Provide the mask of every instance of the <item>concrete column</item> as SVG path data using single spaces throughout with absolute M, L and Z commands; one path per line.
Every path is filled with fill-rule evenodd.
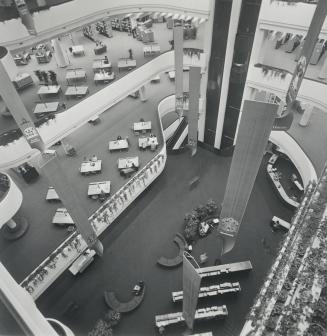
M 197 149 L 198 131 L 199 107 L 200 86 L 201 78 L 201 67 L 191 67 L 189 75 L 189 100 L 188 123 L 188 144 L 191 149 L 192 156 L 195 155 Z
M 65 53 L 58 38 L 56 38 L 52 40 L 52 44 L 54 48 L 54 54 L 59 67 L 64 68 L 62 67 L 66 67 L 69 63 L 68 57 Z
M 327 57 L 326 57 L 322 68 L 320 72 L 318 77 L 322 79 L 326 79 L 327 77 Z
M 299 122 L 299 125 L 304 127 L 308 125 L 310 121 L 311 117 L 312 116 L 314 107 L 310 105 L 307 105 L 305 108 L 305 110 Z
M 218 231 L 223 241 L 223 247 L 222 254 L 229 252 L 234 246 L 240 225 L 242 221 L 254 184 L 271 131 L 275 119 L 278 106 L 275 104 L 270 104 L 263 102 L 252 101 L 246 100 L 243 106 L 243 112 L 239 127 L 238 136 L 229 173 L 222 206 L 220 223 L 218 227 Z
M 17 226 L 16 222 L 12 219 L 10 219 L 7 223 L 6 221 L 6 225 L 11 229 L 15 229 Z
M 145 86 L 142 86 L 139 90 L 140 95 L 140 99 L 143 103 L 144 102 L 147 100 L 146 94 L 146 91 Z
M 13 58 L 9 51 L 1 60 L 2 63 L 5 68 L 8 75 L 11 81 L 16 77 L 19 71 L 13 59 Z
M 0 263 L 0 299 L 8 311 L 16 321 L 25 335 L 37 335 L 58 336 L 57 332 L 52 327 L 36 306 L 30 294 L 17 283 L 3 265 L 4 264 Z
M 198 124 L 199 127 L 198 140 L 203 142 L 204 140 L 205 123 L 206 111 L 206 96 L 208 79 L 208 75 L 209 61 L 211 53 L 212 38 L 213 24 L 214 19 L 215 1 L 211 0 L 210 3 L 210 7 L 208 19 L 206 23 L 204 23 L 205 27 L 205 31 L 203 45 L 204 54 L 206 55 L 206 60 L 204 68 L 202 72 L 201 82 L 200 87 L 200 93 L 201 99 L 203 104 L 200 112 Z
M 43 151 L 44 147 L 44 144 L 34 124 L 13 84 L 5 68 L 5 62 L 2 61 L 7 57 L 8 51 L 5 47 L 0 47 L 0 79 L 1 77 L 0 86 L 0 94 L 5 104 L 11 113 L 16 122 L 18 126 L 22 131 L 26 139 L 31 147 Z
M 216 128 L 214 147 L 220 149 L 224 123 L 226 107 L 228 95 L 229 84 L 234 52 L 235 43 L 239 20 L 242 4 L 242 0 L 235 0 L 232 2 L 231 17 L 229 24 L 229 28 L 225 56 L 224 69 L 222 78 L 220 98 L 218 110 L 218 114 Z
M 176 111 L 180 117 L 183 115 L 183 26 L 175 26 L 173 29 L 174 40 L 175 74 L 175 86 L 176 106 Z

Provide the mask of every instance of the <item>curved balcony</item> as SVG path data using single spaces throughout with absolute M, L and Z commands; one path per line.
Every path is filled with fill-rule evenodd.
M 146 83 L 151 81 L 151 79 L 162 72 L 169 71 L 174 69 L 174 51 L 169 51 L 157 57 L 131 72 L 119 80 L 106 87 L 62 113 L 55 115 L 55 118 L 40 126 L 38 130 L 47 148 L 69 135 L 93 117 L 98 116 L 130 94 L 136 91 Z M 0 156 L 2 159 L 0 165 L 0 169 L 5 169 L 15 167 L 28 160 L 33 156 L 37 155 L 38 151 L 30 148 L 24 137 L 20 137 L 19 139 L 5 146 L 0 146 Z M 184 55 L 184 66 L 199 66 L 203 68 L 205 65 L 205 54 L 201 53 L 198 58 L 196 55 L 192 56 Z
M 1 181 L 0 180 L 1 186 L 0 205 L 0 228 L 12 219 L 12 218 L 17 212 L 20 208 L 22 203 L 23 198 L 22 193 L 15 183 L 8 174 L 0 173 L 0 177 Z
M 266 76 L 261 68 L 254 67 L 249 71 L 246 83 L 250 87 L 274 93 L 276 95 L 280 98 L 285 101 L 287 91 L 292 77 L 291 73 L 288 72 L 284 78 L 280 76 L 275 76 L 273 72 L 269 72 Z M 320 109 L 327 112 L 327 107 L 326 84 L 316 81 L 305 78 L 302 82 L 297 98 L 297 100 L 307 103 Z
M 163 139 L 163 146 L 154 158 L 130 180 L 113 195 L 96 211 L 90 216 L 89 220 L 97 235 L 100 236 L 129 205 L 160 175 L 164 169 L 167 157 L 165 140 L 162 122 L 163 117 L 172 111 L 172 105 L 175 100 L 175 96 L 168 96 L 161 101 L 158 106 L 158 115 L 161 135 Z M 54 251 L 28 276 L 22 281 L 21 286 L 27 290 L 35 300 L 79 257 L 88 247 L 86 243 L 78 233 L 76 231 L 69 237 Z
M 181 0 L 177 2 L 172 0 L 160 1 L 162 0 L 151 0 L 146 2 L 137 0 L 121 0 L 118 2 L 103 0 L 96 0 L 96 7 L 93 1 L 86 0 L 81 0 L 77 1 L 73 1 L 53 7 L 46 11 L 42 11 L 33 15 L 35 26 L 38 33 L 37 37 L 28 35 L 26 28 L 22 24 L 20 19 L 11 20 L 1 24 L 0 29 L 1 33 L 0 44 L 5 46 L 11 50 L 27 47 L 53 37 L 67 33 L 80 27 L 100 20 L 105 17 L 127 13 L 140 12 L 159 12 L 179 14 L 189 16 L 193 16 L 206 19 L 209 14 L 210 4 L 210 0 L 202 0 L 201 2 L 194 0 Z
M 305 3 L 288 4 L 284 2 L 276 1 L 262 1 L 260 13 L 259 29 L 263 29 L 287 32 L 289 33 L 306 35 L 307 32 L 316 7 L 316 5 Z M 327 20 L 325 20 L 324 24 L 319 37 L 327 39 Z

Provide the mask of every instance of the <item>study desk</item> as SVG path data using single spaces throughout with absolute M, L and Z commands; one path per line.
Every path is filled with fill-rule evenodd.
M 96 251 L 88 249 L 76 259 L 70 267 L 69 270 L 73 275 L 76 275 L 78 273 L 82 273 L 91 263 L 94 260 L 95 252 Z
M 102 168 L 102 160 L 98 160 L 96 161 L 86 161 L 82 162 L 80 169 L 80 173 L 83 175 L 93 174 L 98 173 L 100 173 Z
M 156 136 L 153 137 L 147 137 L 139 138 L 138 141 L 139 148 L 146 149 L 148 147 L 150 147 L 152 151 L 156 149 L 158 145 L 158 141 Z
M 50 51 L 45 51 L 41 50 L 43 51 L 38 51 L 35 55 L 36 58 L 38 63 L 40 64 L 45 63 L 49 63 L 51 59 L 52 55 Z
M 66 208 L 58 208 L 52 220 L 52 223 L 58 225 L 64 226 L 65 225 L 73 225 L 74 223 L 71 217 Z
M 61 88 L 60 85 L 41 85 L 37 93 L 41 100 L 41 97 L 39 96 L 46 95 L 56 95 L 60 92 Z
M 88 188 L 88 197 L 93 198 L 97 197 L 103 194 L 106 195 L 110 195 L 110 191 L 111 183 L 110 181 L 102 181 L 100 182 L 93 182 L 89 183 Z
M 76 46 L 72 46 L 72 52 L 74 56 L 79 55 L 85 55 L 85 53 L 83 45 L 74 45 Z
M 143 121 L 145 122 L 135 122 L 133 127 L 134 131 L 143 131 L 143 130 L 147 131 L 151 131 L 152 127 L 151 121 L 145 121 L 147 122 Z
M 96 60 L 94 61 L 92 66 L 93 72 L 97 72 L 101 70 L 104 70 L 108 72 L 111 72 L 112 66 L 111 62 L 105 63 L 105 60 L 101 59 L 100 60 Z
M 120 72 L 121 68 L 123 70 L 130 70 L 136 67 L 136 60 L 127 58 L 123 58 L 118 61 L 118 68 Z
M 40 116 L 47 113 L 53 113 L 57 111 L 59 107 L 59 102 L 50 102 L 46 103 L 40 103 L 36 104 L 34 111 L 34 113 L 36 116 Z
M 20 89 L 33 84 L 34 83 L 32 77 L 27 73 L 23 73 L 21 74 L 17 74 L 17 76 L 13 79 L 13 83 L 16 89 Z
M 50 186 L 48 189 L 46 196 L 46 201 L 50 202 L 53 201 L 59 201 L 60 199 L 56 191 L 53 187 Z
M 139 167 L 139 160 L 138 156 L 134 156 L 136 157 L 120 158 L 119 158 L 117 162 L 118 166 L 118 169 L 132 168 L 133 166 L 138 167 Z
M 144 56 L 149 56 L 154 55 L 158 53 L 160 53 L 161 49 L 160 50 L 160 45 L 156 44 L 150 44 L 152 45 L 147 45 L 143 47 L 143 50 Z
M 86 78 L 86 72 L 83 70 L 68 70 L 66 74 L 66 80 L 68 83 L 69 85 L 69 81 L 81 80 L 85 80 Z
M 95 84 L 100 83 L 107 83 L 113 80 L 114 80 L 115 76 L 114 72 L 110 73 L 111 74 L 104 72 L 99 72 L 94 74 L 94 80 Z
M 88 86 L 69 86 L 66 91 L 65 94 L 65 95 L 67 98 L 72 97 L 82 98 L 83 97 L 88 93 Z
M 109 149 L 110 153 L 112 151 L 118 150 L 127 149 L 129 148 L 129 145 L 127 139 L 122 139 L 120 140 L 113 140 L 109 142 Z
M 107 46 L 103 44 L 101 45 L 99 45 L 94 48 L 94 53 L 97 55 L 104 53 L 107 51 Z

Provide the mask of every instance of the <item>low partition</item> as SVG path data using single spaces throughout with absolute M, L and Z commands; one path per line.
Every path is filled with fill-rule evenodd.
M 131 179 L 111 197 L 96 211 L 91 215 L 89 219 L 95 231 L 98 236 L 105 231 L 116 218 L 162 173 L 165 166 L 167 157 L 166 148 L 161 118 L 165 115 L 170 112 L 169 105 L 166 100 L 171 100 L 171 96 L 163 99 L 158 106 L 158 114 L 163 145 L 158 154 L 140 170 L 136 174 L 132 179 Z M 81 235 L 76 231 L 69 237 L 55 250 L 29 275 L 21 282 L 21 286 L 27 290 L 35 300 L 81 255 L 88 247 Z
M 289 197 L 286 192 L 282 185 L 279 181 L 277 174 L 273 171 L 273 166 L 277 160 L 278 159 L 278 155 L 274 154 L 270 159 L 267 165 L 267 172 L 268 176 L 273 184 L 278 194 L 284 203 L 293 207 L 297 208 L 300 204 L 295 200 Z

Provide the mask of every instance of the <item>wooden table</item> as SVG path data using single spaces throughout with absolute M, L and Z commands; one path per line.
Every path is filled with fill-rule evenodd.
M 47 113 L 53 113 L 57 111 L 59 107 L 59 102 L 50 102 L 46 103 L 40 103 L 36 104 L 34 111 L 34 113 L 36 116 L 40 116 Z
M 146 149 L 147 147 L 151 147 L 151 150 L 155 150 L 157 148 L 158 144 L 158 142 L 157 137 L 143 137 L 138 139 L 139 148 Z
M 58 225 L 63 225 L 61 226 L 68 225 L 73 225 L 74 223 L 66 208 L 58 208 L 52 220 L 52 223 Z
M 91 263 L 94 260 L 95 252 L 94 250 L 87 249 L 83 254 L 78 257 L 70 267 L 69 270 L 73 275 L 76 275 L 78 273 L 82 273 Z
M 85 53 L 83 45 L 74 45 L 76 46 L 72 46 L 72 51 L 73 55 L 85 55 Z
M 135 122 L 133 127 L 134 131 L 151 131 L 152 128 L 151 121 L 145 121 L 147 122 L 143 121 L 145 122 Z
M 61 88 L 60 85 L 41 85 L 37 93 L 41 100 L 41 95 L 56 95 L 60 92 Z
M 69 86 L 66 91 L 65 94 L 65 95 L 67 98 L 72 97 L 82 98 L 83 97 L 88 93 L 88 86 Z
M 101 70 L 105 70 L 110 72 L 112 68 L 112 66 L 111 62 L 105 63 L 105 60 L 101 59 L 102 60 L 95 60 L 93 63 L 92 68 L 94 72 L 97 72 Z
M 60 199 L 57 193 L 54 188 L 50 186 L 48 189 L 46 197 L 46 201 L 50 202 L 53 201 L 60 201 Z
M 86 72 L 83 70 L 68 70 L 66 74 L 66 79 L 69 85 L 69 81 L 79 80 L 86 79 Z
M 121 169 L 130 168 L 134 166 L 137 167 L 139 167 L 139 157 L 137 156 L 133 157 L 123 158 L 119 158 L 117 162 L 118 166 L 118 169 Z
M 102 164 L 102 160 L 98 160 L 96 161 L 86 161 L 82 162 L 80 169 L 80 173 L 83 175 L 85 175 L 99 173 L 101 172 Z
M 89 183 L 88 188 L 88 197 L 93 198 L 99 198 L 97 197 L 103 194 L 106 195 L 110 195 L 110 191 L 111 183 L 110 181 L 102 181 L 100 182 L 93 182 Z
M 118 150 L 127 149 L 129 148 L 129 145 L 127 139 L 122 139 L 120 140 L 114 140 L 109 142 L 109 149 L 110 153 L 112 151 Z
M 161 49 L 160 50 L 160 45 L 156 44 L 151 44 L 153 45 L 147 45 L 143 47 L 144 56 L 149 56 L 153 55 L 157 53 L 160 53 Z
M 118 66 L 119 72 L 122 68 L 122 70 L 131 70 L 131 69 L 136 67 L 136 60 L 127 58 L 125 59 L 120 59 L 118 62 Z
M 110 73 L 111 74 L 104 72 L 106 73 L 104 73 L 98 72 L 100 73 L 95 73 L 94 78 L 95 85 L 96 84 L 100 82 L 106 83 L 112 80 L 114 80 L 115 76 L 114 72 Z

